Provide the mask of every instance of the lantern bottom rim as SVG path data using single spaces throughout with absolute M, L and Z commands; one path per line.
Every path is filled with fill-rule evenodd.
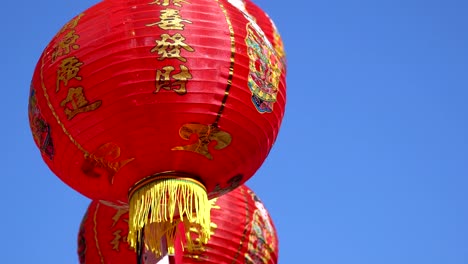
M 129 200 L 130 200 L 134 193 L 141 188 L 149 184 L 161 182 L 167 180 L 179 181 L 184 182 L 190 183 L 190 182 L 195 184 L 207 191 L 207 190 L 203 183 L 199 179 L 198 181 L 198 176 L 189 173 L 178 171 L 165 171 L 167 172 L 162 172 L 151 175 L 142 179 L 136 183 L 130 188 L 128 192 L 128 196 Z

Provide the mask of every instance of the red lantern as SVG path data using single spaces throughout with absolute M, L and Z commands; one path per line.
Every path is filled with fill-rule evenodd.
M 192 239 L 196 241 L 193 248 L 186 248 L 184 252 L 176 250 L 176 260 L 171 259 L 171 263 L 182 264 L 198 263 L 217 264 L 231 263 L 266 264 L 276 264 L 278 256 L 278 238 L 271 218 L 264 206 L 254 193 L 244 185 L 217 199 L 211 210 L 211 236 L 206 246 L 198 242 L 199 233 L 191 232 Z M 126 223 L 128 216 L 124 207 L 111 207 L 94 200 L 90 205 L 82 223 L 79 234 L 79 255 L 81 264 L 136 263 L 136 253 L 130 249 L 124 238 L 127 233 L 128 227 Z M 151 252 L 144 252 L 142 260 L 143 264 L 156 263 L 154 257 Z
M 141 239 L 145 228 L 150 228 L 153 235 L 147 245 L 159 255 L 160 241 L 165 235 L 169 245 L 174 243 L 170 234 L 178 221 L 200 228 L 202 240 L 207 241 L 210 229 L 208 197 L 213 198 L 228 192 L 248 180 L 262 164 L 276 138 L 285 109 L 285 70 L 281 58 L 255 23 L 225 0 L 105 0 L 85 11 L 66 24 L 56 35 L 45 49 L 38 63 L 32 79 L 29 109 L 30 123 L 34 138 L 46 163 L 57 176 L 74 189 L 92 199 L 109 201 L 115 204 L 129 203 L 130 215 L 128 240 L 133 248 Z

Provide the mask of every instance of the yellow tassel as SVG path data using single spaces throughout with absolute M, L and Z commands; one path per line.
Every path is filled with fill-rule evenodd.
M 196 228 L 199 232 L 201 242 L 206 244 L 210 236 L 210 213 L 211 205 L 208 200 L 206 189 L 202 184 L 195 180 L 190 178 L 183 178 L 175 176 L 159 176 L 154 179 L 146 179 L 134 187 L 130 193 L 129 210 L 129 230 L 127 240 L 131 247 L 135 248 L 138 240 L 140 242 L 144 231 L 144 241 L 146 248 L 152 251 L 157 256 L 161 256 L 164 250 L 160 247 L 164 237 L 166 240 L 168 253 L 173 254 L 175 250 L 175 239 L 177 232 L 177 225 L 182 222 L 186 233 L 192 228 Z M 187 240 L 187 247 L 190 248 L 195 244 L 189 236 L 185 236 Z

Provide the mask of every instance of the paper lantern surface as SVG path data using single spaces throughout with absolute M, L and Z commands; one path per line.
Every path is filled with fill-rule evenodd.
M 186 248 L 183 252 L 180 247 L 175 251 L 176 256 L 171 258 L 171 263 L 178 264 L 182 263 L 235 264 L 276 264 L 278 257 L 278 237 L 272 219 L 262 203 L 251 189 L 244 185 L 217 199 L 212 209 L 211 237 L 206 245 L 199 244 L 190 251 Z M 136 253 L 130 249 L 124 238 L 128 230 L 126 223 L 128 219 L 128 208 L 124 207 L 109 206 L 97 201 L 92 201 L 82 221 L 78 239 L 79 243 L 78 252 L 80 259 L 80 264 L 101 264 L 136 263 Z M 142 260 L 142 264 L 155 264 L 157 260 L 150 252 L 144 252 Z M 192 231 L 191 235 L 196 239 L 197 233 Z

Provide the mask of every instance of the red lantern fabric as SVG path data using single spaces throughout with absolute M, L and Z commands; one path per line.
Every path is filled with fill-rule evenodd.
M 119 205 L 108 203 L 104 201 L 92 201 L 89 206 L 82 220 L 78 235 L 78 256 L 80 264 L 124 264 L 137 263 L 137 255 L 127 242 L 128 228 L 128 205 L 123 204 Z M 162 260 L 162 257 L 157 257 L 150 251 L 145 250 L 142 255 L 142 264 L 154 264 Z
M 180 264 L 202 263 L 213 264 L 276 264 L 278 257 L 278 237 L 272 220 L 264 206 L 252 190 L 244 185 L 217 199 L 211 210 L 212 215 L 211 230 L 212 234 L 206 246 L 198 243 L 190 252 L 187 247 L 184 251 L 176 250 L 176 257 L 171 259 L 171 263 Z M 80 264 L 136 263 L 136 256 L 134 251 L 130 249 L 124 238 L 128 229 L 126 222 L 128 218 L 125 207 L 111 207 L 94 200 L 90 205 L 81 225 L 78 241 L 78 252 L 80 259 Z M 142 260 L 142 264 L 156 264 L 155 260 L 151 253 L 146 252 Z M 195 241 L 198 236 L 197 232 L 192 232 L 191 235 Z
M 45 49 L 36 67 L 31 84 L 29 115 L 32 132 L 43 158 L 52 171 L 68 185 L 91 199 L 130 204 L 130 242 L 134 247 L 144 228 L 154 223 L 161 231 L 173 226 L 177 219 L 191 225 L 200 227 L 205 240 L 209 237 L 209 213 L 208 200 L 228 192 L 248 180 L 262 164 L 276 138 L 284 113 L 286 96 L 285 69 L 280 57 L 256 24 L 226 0 L 106 0 L 95 5 L 68 22 L 56 35 Z M 157 251 L 160 239 L 154 238 L 152 248 Z

